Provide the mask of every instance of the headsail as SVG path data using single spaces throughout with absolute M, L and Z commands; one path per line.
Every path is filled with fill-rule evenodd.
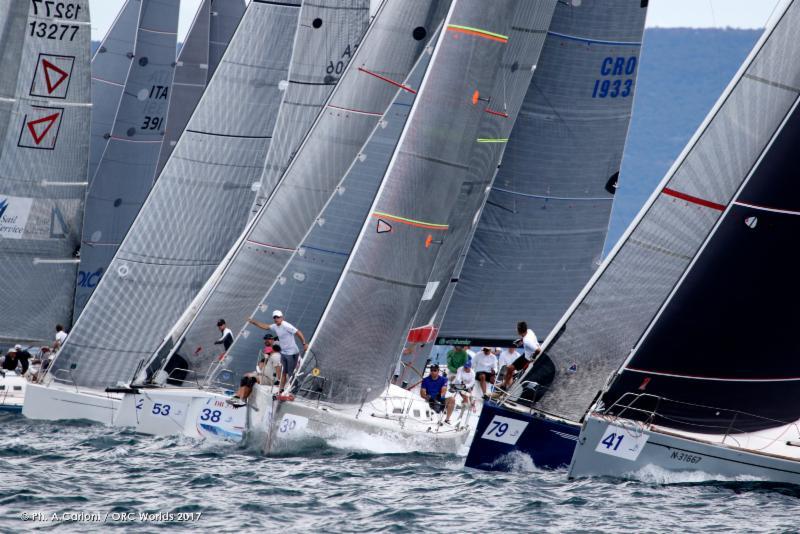
M 319 0 L 304 6 L 301 14 L 301 22 L 296 38 L 288 86 L 282 104 L 258 193 L 251 214 L 256 215 L 267 199 L 288 167 L 302 141 L 353 57 L 369 24 L 370 12 L 370 0 Z
M 79 316 L 98 282 L 102 277 L 153 185 L 158 157 L 164 137 L 167 112 L 174 74 L 179 0 L 142 0 L 139 20 L 133 52 L 133 57 L 108 141 L 87 194 L 80 257 L 80 264 L 75 295 L 74 318 Z
M 442 21 L 449 2 L 440 0 L 389 0 L 382 7 L 348 68 L 345 72 L 272 196 L 242 236 L 234 249 L 175 327 L 167 344 L 178 343 L 193 356 L 182 355 L 198 373 L 204 373 L 218 356 L 212 343 L 218 337 L 213 327 L 218 318 L 225 318 L 234 332 L 242 327 L 247 316 L 278 275 L 315 220 L 394 97 L 400 80 L 405 79 L 430 38 L 433 31 Z
M 90 184 L 95 174 L 101 158 L 108 143 L 134 54 L 135 41 L 142 3 L 136 0 L 126 0 L 92 59 L 92 87 L 91 138 L 88 176 Z
M 253 185 L 261 174 L 281 97 L 282 81 L 286 80 L 300 3 L 252 1 L 215 75 L 204 94 L 171 157 L 109 268 L 110 275 L 103 278 L 53 365 L 55 369 L 76 367 L 72 374 L 80 385 L 104 387 L 120 380 L 129 380 L 138 364 L 154 352 L 166 333 L 214 270 L 243 228 L 254 196 Z
M 475 343 L 496 345 L 514 338 L 516 321 L 525 320 L 540 336 L 549 332 L 596 269 L 601 257 L 630 119 L 647 4 L 628 0 L 607 0 L 581 3 L 558 2 L 542 56 L 469 249 L 448 291 L 454 293 L 440 329 L 440 338 L 475 339 Z
M 800 185 L 792 176 L 798 162 L 797 146 L 800 141 L 800 45 L 800 5 L 795 1 L 744 75 L 742 84 L 752 84 L 748 100 L 767 100 L 773 104 L 790 105 L 787 116 L 775 131 L 760 128 L 758 143 L 769 143 L 757 158 L 743 163 L 746 179 L 733 198 L 688 195 L 685 189 L 662 189 L 677 204 L 695 204 L 694 211 L 710 211 L 720 217 L 707 240 L 702 245 L 602 399 L 606 407 L 620 401 L 611 411 L 631 419 L 644 419 L 657 409 L 653 424 L 707 434 L 749 432 L 792 424 L 800 419 L 800 406 L 794 401 L 800 392 L 800 364 L 796 330 L 800 315 L 797 305 L 800 295 L 794 249 L 800 230 Z M 739 150 L 741 141 L 729 137 L 724 145 L 717 147 L 719 155 L 730 157 Z M 759 115 L 762 110 L 744 105 L 738 115 Z
M 74 0 L 64 3 L 14 1 L 1 4 L 0 27 L 0 65 L 4 73 L 0 81 L 0 199 L 0 293 L 8 304 L 0 316 L 0 342 L 48 342 L 56 323 L 70 323 L 85 191 L 89 144 L 90 96 L 90 46 L 91 32 L 88 0 Z
M 482 0 L 457 0 L 452 6 L 415 104 L 375 200 L 345 269 L 323 315 L 304 362 L 304 370 L 319 369 L 328 400 L 339 403 L 354 403 L 375 398 L 384 390 L 388 376 L 399 356 L 408 329 L 420 300 L 424 297 L 427 283 L 459 192 L 467 178 L 473 150 L 484 137 L 480 129 L 506 46 L 516 4 L 513 0 L 494 1 L 490 10 Z
M 212 77 L 245 11 L 244 0 L 204 0 L 199 8 L 179 54 L 174 76 L 166 121 L 166 128 L 155 176 L 159 176 L 173 151 L 204 91 Z
M 800 53 L 800 7 L 793 1 L 778 23 L 767 31 L 689 144 L 612 252 L 546 341 L 543 354 L 555 362 L 556 378 L 536 407 L 576 421 L 580 419 L 606 381 L 630 353 L 717 224 L 724 230 L 730 222 L 720 219 L 761 157 L 773 136 L 796 103 L 800 85 L 795 59 Z M 791 211 L 791 195 L 780 200 L 760 195 L 742 196 L 743 201 L 766 202 L 768 206 L 786 207 Z M 746 276 L 738 267 L 752 264 L 739 257 L 725 268 L 736 269 L 736 276 Z M 681 352 L 698 355 L 692 347 L 681 346 L 670 356 L 678 362 L 683 360 Z M 786 228 L 784 221 L 758 215 L 758 220 L 769 221 L 782 233 Z M 737 376 L 737 365 L 724 365 L 718 376 Z M 669 331 L 676 339 L 684 340 L 683 328 Z M 746 314 L 754 308 L 736 308 L 729 310 Z M 720 272 L 710 277 L 732 281 Z M 744 232 L 741 239 L 752 239 L 755 234 Z M 726 289 L 733 292 L 746 291 L 739 286 Z M 703 325 L 717 319 L 706 316 Z M 758 325 L 761 318 L 751 318 L 753 325 Z M 754 332 L 748 327 L 740 336 Z M 745 220 L 737 217 L 736 222 L 745 225 Z M 769 313 L 756 307 L 757 314 Z M 769 343 L 762 338 L 755 343 Z M 787 362 L 784 371 L 793 367 Z

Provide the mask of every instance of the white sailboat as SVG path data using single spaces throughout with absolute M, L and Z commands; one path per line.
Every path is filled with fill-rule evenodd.
M 521 22 L 542 21 L 541 13 L 552 13 L 553 2 L 529 3 L 520 20 L 517 1 L 496 2 L 491 10 L 474 0 L 456 0 L 452 5 L 409 116 L 369 212 L 293 382 L 295 394 L 278 396 L 275 402 L 269 387 L 256 386 L 255 400 L 249 406 L 254 439 L 265 452 L 271 452 L 308 437 L 328 439 L 354 432 L 369 440 L 380 435 L 413 450 L 456 452 L 469 436 L 468 410 L 462 409 L 456 418 L 437 414 L 418 393 L 388 383 L 419 301 L 429 292 L 425 285 L 436 258 L 458 194 L 467 179 L 470 158 L 483 139 L 481 130 L 509 38 L 508 33 Z M 538 58 L 542 40 L 529 51 Z
M 632 476 L 653 468 L 676 472 L 701 472 L 710 477 L 743 477 L 800 484 L 800 411 L 795 400 L 800 382 L 796 337 L 798 287 L 794 249 L 800 221 L 800 192 L 796 180 L 786 178 L 793 173 L 800 132 L 800 71 L 797 60 L 800 50 L 800 3 L 794 0 L 785 3 L 706 122 L 690 144 L 681 166 L 693 159 L 705 170 L 690 177 L 679 172 L 663 185 L 617 247 L 605 270 L 621 272 L 650 264 L 656 258 L 636 253 L 634 244 L 645 228 L 658 229 L 659 240 L 691 247 L 680 258 L 652 275 L 664 292 L 642 292 L 629 276 L 616 279 L 616 291 L 637 293 L 643 304 L 656 310 L 642 327 L 623 366 L 614 374 L 586 416 L 570 468 L 570 478 L 591 475 Z M 610 320 L 623 321 L 625 308 L 608 309 Z M 666 204 L 682 205 L 682 218 Z M 742 340 L 750 332 L 758 333 L 757 341 Z M 666 281 L 663 273 L 676 271 L 676 278 Z M 686 244 L 686 236 L 701 237 Z

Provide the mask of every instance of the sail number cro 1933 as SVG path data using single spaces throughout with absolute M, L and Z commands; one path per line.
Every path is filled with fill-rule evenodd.
M 595 80 L 591 98 L 626 98 L 631 96 L 633 93 L 635 75 L 638 62 L 637 56 L 623 57 L 607 57 L 602 60 L 600 67 L 600 78 Z

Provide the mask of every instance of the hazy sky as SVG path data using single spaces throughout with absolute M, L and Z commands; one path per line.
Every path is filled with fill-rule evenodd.
M 650 0 L 647 26 L 670 27 L 731 27 L 754 28 L 762 27 L 778 2 L 784 0 Z M 124 0 L 90 0 L 92 14 L 94 39 L 100 40 L 107 30 Z M 191 23 L 195 12 L 201 0 L 181 0 L 181 23 L 179 33 L 181 40 Z M 581 0 L 588 3 L 597 0 Z

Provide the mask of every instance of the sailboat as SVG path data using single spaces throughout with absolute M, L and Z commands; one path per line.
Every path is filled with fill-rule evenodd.
M 287 76 L 300 4 L 251 2 L 220 64 L 170 158 L 109 267 L 110 276 L 103 277 L 54 362 L 43 384 L 32 384 L 26 391 L 24 415 L 36 419 L 85 419 L 111 424 L 122 395 L 104 390 L 119 383 L 128 384 L 145 359 L 155 352 L 170 325 L 174 323 L 225 255 L 245 224 L 254 195 L 254 185 L 260 176 L 282 96 L 283 82 Z
M 275 403 L 268 387 L 256 386 L 255 401 L 249 404 L 254 438 L 265 452 L 275 451 L 298 439 L 309 437 L 332 439 L 346 435 L 384 437 L 413 450 L 456 451 L 469 435 L 468 409 L 445 423 L 416 392 L 388 385 L 388 378 L 399 355 L 418 302 L 425 295 L 427 282 L 458 194 L 469 175 L 468 166 L 483 137 L 481 130 L 504 55 L 512 27 L 521 33 L 538 31 L 528 26 L 529 18 L 516 19 L 518 2 L 494 2 L 491 11 L 476 0 L 455 0 L 448 13 L 409 116 L 358 237 L 319 322 L 293 383 L 296 396 L 278 397 Z M 553 8 L 553 2 L 526 3 L 528 17 L 541 21 Z M 539 39 L 533 54 L 537 58 L 541 44 Z
M 0 291 L 8 304 L 0 316 L 0 347 L 5 349 L 14 344 L 49 345 L 50 334 L 56 323 L 69 323 L 77 261 L 75 256 L 79 245 L 89 146 L 90 94 L 90 48 L 91 32 L 88 0 L 77 0 L 57 7 L 35 2 L 5 2 L 0 7 L 0 69 L 4 74 L 0 80 L 0 285 Z M 25 388 L 25 380 L 9 371 L 0 378 L 3 408 L 21 409 L 20 395 Z
M 694 140 L 679 167 L 620 242 L 605 272 L 623 274 L 658 265 L 644 280 L 617 276 L 612 284 L 616 291 L 635 293 L 648 309 L 648 318 L 632 341 L 627 359 L 611 379 L 586 416 L 568 476 L 605 475 L 622 476 L 655 469 L 677 472 L 701 472 L 711 477 L 742 477 L 800 484 L 800 412 L 794 398 L 800 384 L 796 337 L 798 285 L 793 250 L 800 227 L 800 191 L 791 173 L 800 134 L 800 91 L 796 82 L 800 69 L 793 59 L 800 50 L 800 2 L 786 2 Z M 605 307 L 610 321 L 624 323 L 630 307 Z M 651 253 L 642 253 L 640 244 L 645 231 L 659 229 L 650 235 Z M 610 280 L 601 278 L 585 295 L 600 297 L 594 288 Z M 663 258 L 675 249 L 683 253 L 675 259 Z M 761 333 L 755 343 L 746 337 L 751 333 Z M 603 310 L 604 299 L 595 303 Z
M 292 239 L 302 240 L 303 235 L 294 233 L 304 217 L 308 217 L 307 227 L 317 226 L 312 214 L 298 213 L 299 205 L 310 211 L 315 201 L 321 211 L 325 200 L 337 192 L 337 185 L 359 153 L 361 147 L 381 120 L 381 113 L 373 110 L 385 109 L 400 89 L 401 81 L 419 56 L 444 16 L 448 3 L 437 0 L 391 0 L 382 5 L 352 60 L 299 149 L 274 195 L 279 202 L 267 204 L 249 226 L 176 327 L 159 350 L 136 378 L 120 412 L 119 422 L 143 432 L 164 434 L 180 432 L 214 437 L 218 431 L 227 438 L 237 431 L 229 424 L 243 416 L 244 410 L 234 411 L 225 401 L 235 387 L 239 375 L 255 367 L 257 359 L 245 345 L 235 342 L 219 360 L 219 352 L 195 350 L 207 334 L 200 319 L 218 316 L 243 319 L 254 307 L 270 275 L 273 279 L 281 272 L 275 268 L 277 259 L 283 257 Z M 190 406 L 181 412 L 186 419 L 173 414 L 170 418 L 136 417 L 135 404 L 145 395 L 145 413 L 150 404 Z M 318 198 L 306 196 L 301 204 L 284 201 L 282 195 L 306 191 L 308 183 L 314 183 L 319 192 L 325 186 L 330 193 Z M 174 381 L 175 361 L 188 362 L 182 367 L 190 367 L 191 380 Z M 282 240 L 276 242 L 263 239 L 267 232 L 277 233 Z M 214 422 L 203 409 L 221 414 Z M 169 379 L 159 384 L 158 377 L 165 374 Z M 272 249 L 266 243 L 280 244 Z M 347 39 L 348 31 L 340 35 Z M 293 225 L 283 224 L 290 219 Z
M 451 300 L 436 342 L 445 344 L 454 342 L 509 347 L 516 322 L 525 319 L 537 334 L 550 331 L 596 268 L 606 234 L 614 192 L 630 119 L 647 3 L 610 1 L 558 4 L 540 62 L 468 252 L 461 262 L 464 268 L 451 279 Z M 560 467 L 568 465 L 580 426 L 565 420 L 561 405 L 552 406 L 549 418 L 540 413 L 544 405 L 517 402 L 522 391 L 518 388 L 501 404 L 485 403 L 465 465 L 486 469 L 508 469 L 517 453 L 527 455 L 540 467 Z M 569 371 L 573 361 L 558 361 L 558 376 L 592 377 L 593 369 L 579 365 L 574 375 Z M 544 381 L 551 369 L 545 356 L 532 372 L 543 375 L 538 379 L 529 376 L 518 380 L 518 384 Z M 562 385 L 554 382 L 544 395 L 553 397 Z M 488 431 L 498 425 L 507 430 L 498 436 Z
M 175 66 L 179 1 L 143 0 L 138 3 L 138 22 L 125 78 L 111 128 L 102 134 L 107 139 L 87 193 L 80 253 L 79 278 L 75 293 L 74 317 L 78 317 L 125 236 L 153 184 L 159 154 L 163 140 Z
M 50 334 L 57 323 L 69 324 L 71 314 L 71 296 L 74 286 L 86 181 L 86 167 L 88 160 L 88 126 L 91 107 L 89 83 L 90 27 L 87 1 L 70 3 L 69 17 L 50 6 L 10 4 L 4 10 L 3 71 L 1 115 L 3 140 L 0 149 L 0 207 L 2 222 L 0 229 L 0 247 L 2 258 L 0 290 L 8 302 L 14 302 L 0 316 L 0 344 L 49 344 Z M 52 38 L 48 38 L 51 26 L 59 30 Z

